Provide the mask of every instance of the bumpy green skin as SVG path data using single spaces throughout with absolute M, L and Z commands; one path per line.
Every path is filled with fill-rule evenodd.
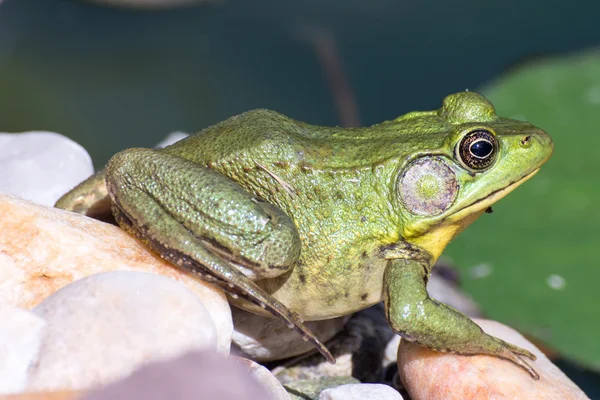
M 528 123 L 496 117 L 492 104 L 474 92 L 462 92 L 447 97 L 440 111 L 416 112 L 371 127 L 351 129 L 310 126 L 268 110 L 255 110 L 231 118 L 161 150 L 129 149 L 114 155 L 104 171 L 86 181 L 58 201 L 57 207 L 93 214 L 110 195 L 114 216 L 122 227 L 151 246 L 169 261 L 226 289 L 233 303 L 252 312 L 276 314 L 312 340 L 326 357 L 332 358 L 323 345 L 305 328 L 301 320 L 321 320 L 347 314 L 384 300 L 390 327 L 407 339 L 437 350 L 468 354 L 488 354 L 506 358 L 520 365 L 537 378 L 537 374 L 519 355 L 535 359 L 532 354 L 486 334 L 467 317 L 427 296 L 426 284 L 430 270 L 446 244 L 498 199 L 532 175 L 550 157 L 553 145 L 547 134 Z M 482 172 L 471 169 L 455 151 L 467 133 L 484 129 L 496 136 L 498 147 L 494 163 Z

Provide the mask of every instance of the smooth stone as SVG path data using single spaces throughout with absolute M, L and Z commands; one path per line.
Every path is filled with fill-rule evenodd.
M 233 357 L 232 355 L 231 359 L 244 366 L 249 372 L 251 377 L 261 384 L 261 385 L 273 400 L 290 400 L 290 396 L 283 386 L 267 368 L 251 360 L 241 357 Z
M 84 393 L 79 391 L 55 391 L 51 392 L 32 392 L 9 395 L 0 395 L 0 400 L 79 400 Z
M 413 400 L 432 400 L 453 398 L 468 399 L 528 399 L 563 400 L 589 399 L 586 395 L 536 347 L 513 329 L 496 321 L 474 319 L 487 333 L 531 351 L 538 357 L 537 361 L 526 360 L 540 376 L 540 380 L 536 381 L 525 371 L 511 362 L 495 357 L 482 355 L 466 356 L 436 352 L 404 340 L 399 347 L 398 362 L 399 372 L 402 382 Z
M 163 148 L 170 145 L 175 143 L 189 136 L 187 133 L 178 131 L 174 131 L 174 132 L 169 133 L 166 137 L 155 146 L 155 148 Z
M 33 131 L 20 133 L 0 133 L 0 187 L 0 192 L 10 193 L 25 199 L 44 205 L 52 206 L 60 196 L 91 175 L 94 171 L 91 158 L 84 148 L 65 136 L 52 132 Z
M 327 346 L 336 359 L 336 365 L 329 364 L 319 353 L 303 358 L 299 357 L 298 361 L 291 360 L 282 366 L 276 368 L 272 371 L 281 382 L 288 383 L 298 380 L 317 379 L 321 377 L 347 377 L 352 376 L 363 382 L 380 382 L 383 376 L 383 362 L 385 346 L 393 335 L 387 324 L 382 305 L 378 304 L 353 315 L 343 331 L 327 342 Z
M 396 363 L 397 361 L 398 348 L 400 344 L 401 340 L 401 336 L 395 334 L 391 339 L 386 345 L 384 352 L 383 366 L 385 367 L 392 363 Z
M 366 399 L 373 400 L 402 400 L 403 398 L 397 391 L 387 385 L 379 384 L 347 384 L 323 390 L 319 396 L 319 400 L 362 400 Z
M 31 312 L 0 302 L 0 394 L 10 394 L 22 392 L 26 386 L 29 366 L 35 362 L 45 333 L 46 325 L 44 319 Z
M 217 341 L 219 352 L 229 352 L 233 327 L 229 305 L 223 291 L 206 282 L 196 278 L 171 265 L 120 228 L 78 214 L 39 205 L 0 192 L 0 302 L 4 302 L 26 309 L 31 309 L 59 289 L 76 280 L 98 273 L 112 271 L 130 271 L 147 272 L 164 276 L 179 281 L 199 297 L 211 316 L 218 332 Z
M 232 341 L 236 348 L 242 356 L 258 361 L 269 361 L 282 359 L 306 353 L 315 349 L 312 343 L 304 341 L 299 333 L 289 328 L 281 320 L 258 315 L 237 308 L 232 306 L 232 313 L 234 328 Z M 319 321 L 307 321 L 306 325 L 322 342 L 326 342 L 342 330 L 349 317 L 339 317 L 334 319 Z
M 191 350 L 204 349 L 216 349 L 217 332 L 211 317 L 199 298 L 182 284 L 166 277 L 142 272 L 120 271 L 93 275 L 71 283 L 53 294 L 32 310 L 47 321 L 47 331 L 36 364 L 30 369 L 27 390 L 88 389 L 130 374 L 136 368 L 145 362 L 175 357 Z
M 164 400 L 168 399 L 179 400 L 278 400 L 278 398 L 271 397 L 257 381 L 252 378 L 245 367 L 227 357 L 211 352 L 191 352 L 190 353 L 172 360 L 152 363 L 136 371 L 128 378 L 115 382 L 97 390 L 82 398 L 81 400 Z
M 347 384 L 356 384 L 361 383 L 357 379 L 349 376 L 345 377 L 326 377 L 315 379 L 299 380 L 287 383 L 283 385 L 289 393 L 292 400 L 305 400 L 309 399 L 314 400 L 318 400 L 321 392 L 329 388 Z

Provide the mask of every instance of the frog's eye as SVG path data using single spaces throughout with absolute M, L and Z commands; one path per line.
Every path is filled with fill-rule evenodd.
M 480 171 L 486 169 L 495 161 L 498 148 L 498 142 L 495 136 L 490 132 L 486 130 L 476 130 L 465 135 L 459 143 L 456 149 L 456 156 L 463 165 L 469 169 Z

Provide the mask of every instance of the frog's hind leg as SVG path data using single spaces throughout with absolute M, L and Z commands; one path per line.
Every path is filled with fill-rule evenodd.
M 115 222 L 111 213 L 111 203 L 105 183 L 105 171 L 101 170 L 88 178 L 58 199 L 54 206 L 61 209 L 78 213 L 103 221 L 113 223 Z
M 234 297 L 239 296 L 263 308 L 284 321 L 291 328 L 295 328 L 307 340 L 311 341 L 329 362 L 335 363 L 335 359 L 327 349 L 305 325 L 299 316 L 259 287 L 234 265 L 243 265 L 256 273 L 257 278 L 282 274 L 291 268 L 299 256 L 299 238 L 293 222 L 284 213 L 273 206 L 256 198 L 226 177 L 183 158 L 146 149 L 130 149 L 113 156 L 107 168 L 107 186 L 113 202 L 113 212 L 117 221 L 123 228 L 143 241 L 171 263 L 202 279 L 214 283 Z

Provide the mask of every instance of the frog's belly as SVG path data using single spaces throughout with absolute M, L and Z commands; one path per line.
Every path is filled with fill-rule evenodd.
M 297 313 L 306 321 L 327 319 L 349 314 L 360 310 L 382 301 L 383 278 L 386 262 L 380 259 L 369 263 L 368 267 L 345 270 L 343 274 L 334 274 L 335 279 L 319 270 L 297 270 L 278 278 L 259 281 L 256 283 L 289 308 Z M 270 315 L 263 309 L 251 303 L 241 300 L 234 301 L 230 298 L 231 302 L 238 307 L 257 314 Z

